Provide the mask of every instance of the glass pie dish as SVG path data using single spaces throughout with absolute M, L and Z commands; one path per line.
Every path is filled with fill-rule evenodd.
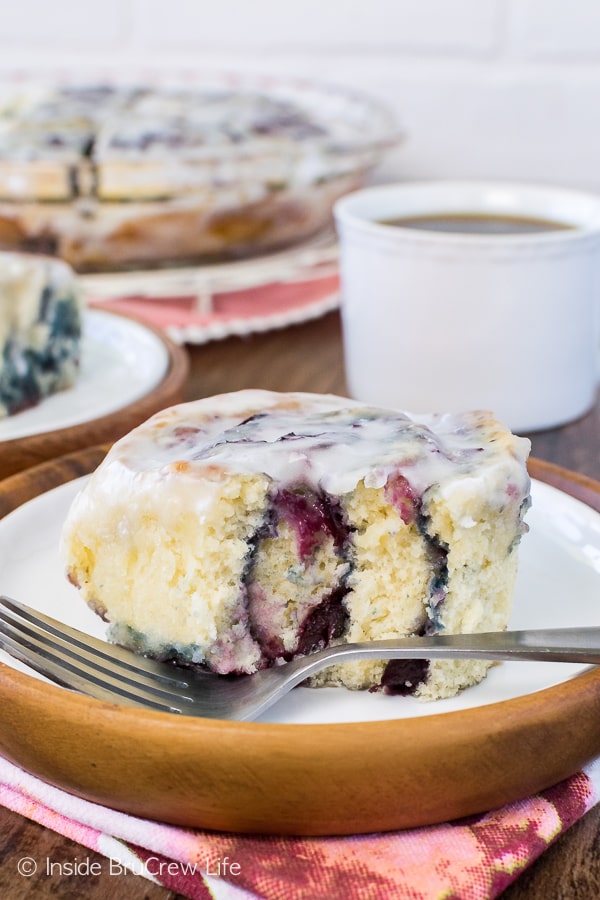
M 119 79 L 102 72 L 84 78 L 37 77 L 35 81 L 6 81 L 0 96 L 0 248 L 57 254 L 79 271 L 101 271 L 243 257 L 290 245 L 317 233 L 330 222 L 333 203 L 342 195 L 360 186 L 385 152 L 402 138 L 391 114 L 372 98 L 355 92 L 305 81 L 192 73 L 182 76 L 120 74 Z

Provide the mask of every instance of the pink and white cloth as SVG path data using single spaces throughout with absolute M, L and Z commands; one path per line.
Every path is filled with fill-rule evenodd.
M 480 816 L 412 830 L 347 837 L 292 838 L 218 833 L 177 827 L 134 817 L 78 798 L 45 783 L 0 758 L 0 801 L 3 805 L 107 857 L 116 875 L 129 869 L 192 900 L 328 900 L 338 897 L 348 900 L 436 900 L 457 896 L 464 900 L 485 900 L 496 897 L 521 874 L 546 848 L 600 800 L 600 759 L 565 781 L 530 798 Z

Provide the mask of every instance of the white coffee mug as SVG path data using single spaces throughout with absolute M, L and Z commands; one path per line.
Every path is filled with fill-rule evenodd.
M 369 403 L 419 412 L 488 409 L 515 431 L 524 432 L 559 426 L 588 412 L 595 400 L 599 374 L 600 291 L 600 198 L 592 194 L 552 187 L 508 183 L 443 181 L 386 185 L 358 191 L 341 199 L 334 208 L 340 243 L 344 351 L 350 394 Z M 388 222 L 413 216 L 447 216 L 457 215 L 543 220 L 548 229 L 530 233 L 480 234 L 424 230 Z

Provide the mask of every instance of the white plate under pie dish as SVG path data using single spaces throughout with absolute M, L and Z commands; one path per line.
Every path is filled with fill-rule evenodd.
M 339 307 L 338 249 L 335 234 L 331 228 L 310 239 L 278 252 L 217 264 L 111 273 L 102 273 L 80 276 L 80 283 L 90 306 L 129 313 L 163 330 L 177 343 L 199 344 L 232 336 L 243 336 L 289 326 L 319 317 Z

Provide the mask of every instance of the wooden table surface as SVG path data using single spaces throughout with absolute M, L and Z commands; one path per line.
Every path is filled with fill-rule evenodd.
M 253 387 L 272 389 L 346 393 L 339 318 L 336 312 L 323 318 L 283 330 L 242 338 L 234 338 L 190 348 L 191 365 L 185 398 L 193 399 L 221 392 Z M 135 875 L 115 875 L 110 873 L 107 860 L 22 817 L 0 807 L 0 896 L 9 900 L 24 898 L 126 898 L 130 900 L 177 900 L 177 895 Z M 576 900 L 597 900 L 600 894 L 600 808 L 595 808 L 564 835 L 501 896 L 507 900 Z M 594 410 L 584 418 L 563 428 L 530 435 L 535 456 L 600 480 L 600 397 Z M 46 862 L 66 863 L 77 859 L 95 862 L 99 875 L 67 875 L 65 866 L 55 866 L 53 875 L 45 875 Z M 22 857 L 32 857 L 38 863 L 38 874 L 30 879 L 19 875 L 17 865 Z

